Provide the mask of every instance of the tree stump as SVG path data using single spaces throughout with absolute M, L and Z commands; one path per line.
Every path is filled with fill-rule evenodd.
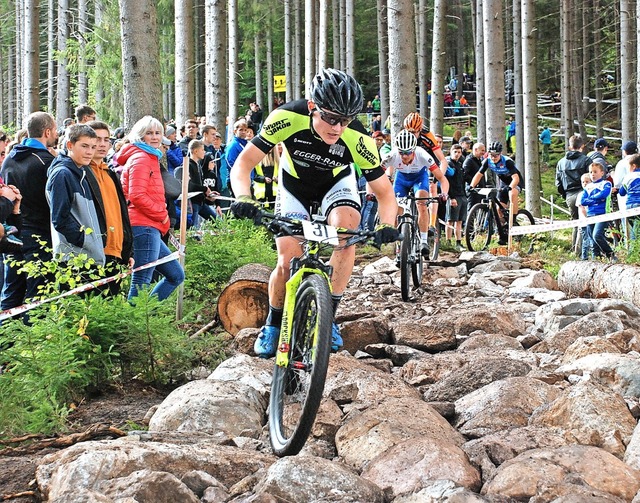
M 271 268 L 261 264 L 248 264 L 236 270 L 225 288 L 220 295 L 217 308 L 220 321 L 224 329 L 234 336 L 243 328 L 260 327 L 264 324 L 268 313 L 268 283 L 271 272 Z
M 562 265 L 558 275 L 558 283 L 559 289 L 570 295 L 597 298 L 611 298 L 629 301 L 635 305 L 640 307 L 640 268 L 634 265 L 616 264 L 607 264 L 599 262 L 571 261 Z

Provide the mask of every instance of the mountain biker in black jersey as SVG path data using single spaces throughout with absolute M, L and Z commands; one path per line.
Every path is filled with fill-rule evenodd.
M 357 164 L 379 202 L 380 225 L 376 227 L 378 243 L 394 242 L 399 237 L 396 227 L 397 203 L 389 180 L 380 166 L 378 150 L 374 141 L 355 117 L 363 108 L 362 88 L 352 76 L 336 69 L 323 69 L 312 80 L 309 91 L 309 99 L 294 100 L 273 111 L 265 121 L 261 131 L 246 147 L 237 159 L 231 172 L 231 185 L 238 200 L 232 204 L 231 210 L 236 217 L 253 218 L 257 213 L 260 205 L 250 197 L 250 172 L 279 141 L 285 145 L 280 164 L 279 189 L 274 213 L 289 217 L 310 220 L 310 208 L 313 202 L 319 202 L 321 210 L 329 225 L 353 229 L 358 227 L 360 220 L 360 199 L 357 189 L 357 181 L 353 164 Z M 278 261 L 269 281 L 269 315 L 254 346 L 256 355 L 267 358 L 275 354 L 281 324 L 286 282 L 289 277 L 290 259 L 300 255 L 300 243 L 294 236 L 276 237 Z M 355 247 L 335 248 L 330 261 L 333 267 L 332 288 L 334 314 L 349 280 L 355 259 Z M 337 324 L 333 322 L 332 350 L 337 351 L 343 344 Z
M 485 172 L 489 169 L 494 172 L 500 182 L 498 198 L 501 203 L 505 205 L 511 203 L 511 207 L 512 215 L 516 215 L 518 211 L 518 196 L 524 185 L 523 177 L 512 159 L 502 155 L 503 145 L 497 141 L 490 144 L 488 150 L 488 157 L 483 162 L 478 172 L 473 178 L 470 184 L 471 188 L 475 188 L 483 177 Z M 499 236 L 499 244 L 503 245 L 507 243 L 507 236 Z M 502 219 L 502 208 L 498 209 Z

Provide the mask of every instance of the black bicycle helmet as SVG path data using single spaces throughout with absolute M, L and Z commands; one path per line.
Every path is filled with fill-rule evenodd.
M 499 142 L 495 141 L 497 142 L 493 142 L 489 145 L 488 152 L 497 153 L 501 153 L 503 149 L 503 145 Z
M 313 79 L 310 86 L 310 100 L 314 102 L 317 106 L 331 112 L 349 117 L 353 117 L 361 111 L 363 107 L 363 95 L 362 90 L 358 82 L 351 76 L 342 71 L 329 68 L 320 71 Z

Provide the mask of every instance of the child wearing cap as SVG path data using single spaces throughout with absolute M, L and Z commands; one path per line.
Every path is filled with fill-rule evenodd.
M 583 190 L 583 192 L 579 199 L 580 205 L 587 207 L 587 216 L 590 217 L 605 214 L 607 205 L 607 198 L 611 195 L 612 187 L 611 183 L 604 179 L 604 167 L 598 162 L 593 162 L 589 167 L 589 173 L 591 181 Z M 612 262 L 616 262 L 616 258 L 605 236 L 605 232 L 608 226 L 608 221 L 588 224 L 588 232 L 593 244 L 593 252 L 595 257 L 605 256 Z
M 626 209 L 640 207 L 640 154 L 635 153 L 628 158 L 628 162 L 630 171 L 623 180 L 619 189 L 619 194 L 622 196 L 626 196 Z M 631 228 L 631 239 L 634 239 L 637 234 L 636 227 L 640 220 L 640 216 L 629 217 L 629 221 Z

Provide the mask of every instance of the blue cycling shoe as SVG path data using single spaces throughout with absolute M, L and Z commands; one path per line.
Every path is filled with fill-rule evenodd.
M 332 352 L 337 352 L 343 345 L 343 340 L 341 336 L 339 328 L 336 322 L 332 322 L 332 343 L 331 348 Z
M 275 356 L 280 333 L 280 327 L 265 325 L 262 328 L 254 344 L 254 351 L 256 355 L 262 358 L 269 358 Z

